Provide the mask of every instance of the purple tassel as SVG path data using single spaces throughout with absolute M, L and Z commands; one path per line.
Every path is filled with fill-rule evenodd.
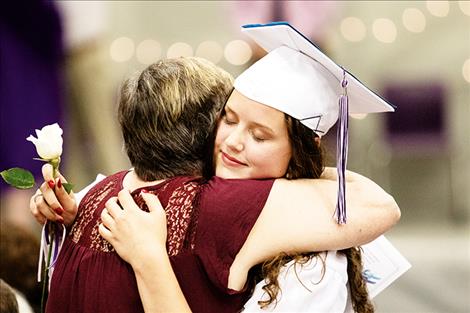
M 54 248 L 53 252 L 51 256 L 51 262 L 50 267 L 53 268 L 56 262 L 61 248 L 64 241 L 65 241 L 66 229 L 64 225 L 60 224 L 54 223 L 55 230 L 54 243 Z
M 343 93 L 339 100 L 339 112 L 337 132 L 337 159 L 338 187 L 338 191 L 336 211 L 335 212 L 338 224 L 346 224 L 347 220 L 346 211 L 346 199 L 345 176 L 347 162 L 348 146 L 348 126 L 349 108 L 347 90 L 346 72 L 343 68 L 343 79 L 341 84 L 343 89 Z
M 48 265 L 49 283 L 50 285 L 50 279 L 61 248 L 65 239 L 66 229 L 64 225 L 55 223 L 48 221 L 43 227 L 42 231 L 41 240 L 41 246 L 39 256 L 38 269 L 37 278 L 39 283 L 42 277 L 43 263 L 47 262 L 47 258 L 49 254 L 49 249 L 51 249 L 51 255 L 50 264 Z

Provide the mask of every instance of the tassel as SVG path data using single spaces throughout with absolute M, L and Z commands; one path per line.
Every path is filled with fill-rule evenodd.
M 339 184 L 338 189 L 337 204 L 335 212 L 338 224 L 344 224 L 347 222 L 346 209 L 346 199 L 345 176 L 347 162 L 348 146 L 348 127 L 349 107 L 347 89 L 346 71 L 343 68 L 343 78 L 341 85 L 343 89 L 343 93 L 339 100 L 339 112 L 337 132 L 337 162 L 338 184 Z

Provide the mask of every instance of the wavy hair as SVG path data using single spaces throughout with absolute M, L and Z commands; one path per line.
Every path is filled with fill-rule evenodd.
M 292 117 L 285 115 L 288 132 L 292 147 L 292 155 L 286 175 L 286 179 L 311 178 L 319 178 L 324 170 L 324 166 L 323 153 L 320 145 L 315 140 L 318 136 L 311 130 Z M 266 261 L 254 270 L 258 272 L 254 279 L 265 279 L 266 283 L 262 288 L 267 294 L 269 299 L 262 301 L 257 301 L 262 309 L 274 302 L 276 304 L 278 295 L 280 291 L 278 279 L 280 269 L 293 259 L 296 264 L 302 265 L 312 258 L 320 258 L 323 265 L 323 271 L 322 280 L 325 269 L 325 264 L 323 259 L 321 259 L 318 252 L 304 253 L 291 254 L 281 253 L 271 259 Z M 355 312 L 366 313 L 374 312 L 374 308 L 369 298 L 365 282 L 362 276 L 362 260 L 360 248 L 351 248 L 339 251 L 342 254 L 346 256 L 349 287 L 353 308 Z M 252 282 L 253 287 L 256 282 Z

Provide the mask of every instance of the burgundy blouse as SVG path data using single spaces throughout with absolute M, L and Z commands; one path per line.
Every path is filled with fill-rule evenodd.
M 227 288 L 229 271 L 235 257 L 241 248 L 260 213 L 266 201 L 274 180 L 237 180 L 214 177 L 208 182 L 202 183 L 191 177 L 175 177 L 157 185 L 144 188 L 158 196 L 167 214 L 168 232 L 167 247 L 172 266 L 184 294 L 193 312 L 239 312 L 249 297 L 249 290 L 235 291 Z M 47 313 L 72 312 L 88 313 L 111 312 L 143 312 L 134 273 L 130 265 L 122 260 L 107 241 L 98 234 L 101 212 L 107 200 L 116 195 L 122 188 L 122 182 L 127 170 L 108 177 L 93 187 L 80 203 L 78 216 L 65 241 L 57 261 L 52 278 L 50 291 L 46 309 Z M 141 208 L 147 210 L 138 189 L 131 193 Z

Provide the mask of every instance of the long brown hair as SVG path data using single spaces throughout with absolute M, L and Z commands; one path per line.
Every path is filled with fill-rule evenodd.
M 291 143 L 292 149 L 292 155 L 286 175 L 286 179 L 309 178 L 319 178 L 324 169 L 324 163 L 322 150 L 319 144 L 314 140 L 317 136 L 314 132 L 290 116 L 286 115 L 286 122 Z M 365 282 L 362 277 L 362 262 L 361 251 L 357 248 L 351 248 L 339 251 L 347 257 L 347 268 L 349 285 L 352 303 L 354 311 L 364 313 L 374 312 L 373 306 L 369 298 Z M 263 308 L 269 305 L 273 302 L 277 302 L 277 296 L 280 289 L 278 279 L 279 272 L 284 265 L 293 260 L 301 265 L 313 257 L 318 257 L 318 252 L 312 253 L 304 253 L 290 254 L 282 253 L 269 260 L 264 262 L 261 266 L 261 276 L 267 283 L 262 287 L 267 294 L 270 299 L 257 302 Z M 323 267 L 325 265 L 322 259 Z

